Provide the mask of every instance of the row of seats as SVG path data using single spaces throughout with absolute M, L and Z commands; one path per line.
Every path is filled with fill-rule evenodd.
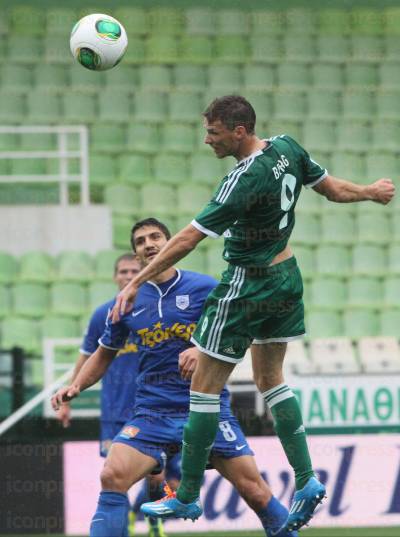
M 354 33 L 365 35 L 399 34 L 400 12 L 399 7 L 387 7 L 379 9 L 363 7 L 353 7 L 349 9 L 331 8 L 314 10 L 301 7 L 282 10 L 277 9 L 244 11 L 240 9 L 216 9 L 205 6 L 189 7 L 183 10 L 171 7 L 166 8 L 153 6 L 145 9 L 138 7 L 122 6 L 116 9 L 111 5 L 107 12 L 123 23 L 129 35 L 146 35 L 150 33 L 173 35 L 184 33 L 212 36 L 217 34 L 232 35 L 264 35 L 301 34 L 312 35 L 320 33 L 325 34 L 350 35 Z M 47 35 L 68 35 L 77 20 L 91 12 L 87 9 L 61 8 L 49 8 L 45 12 L 32 6 L 16 6 L 4 11 L 0 30 L 0 34 L 13 33 L 20 35 L 40 36 Z

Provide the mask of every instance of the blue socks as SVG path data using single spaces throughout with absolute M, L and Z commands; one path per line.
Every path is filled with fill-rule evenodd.
M 273 495 L 271 499 L 265 507 L 256 513 L 260 520 L 266 532 L 267 537 L 272 534 L 268 532 L 274 531 L 276 532 L 279 528 L 283 526 L 287 519 L 288 515 L 288 511 Z M 292 534 L 285 531 L 277 533 L 277 537 L 286 537 Z
M 90 528 L 90 537 L 123 537 L 127 536 L 127 518 L 129 507 L 129 502 L 126 494 L 115 492 L 101 491 L 96 511 L 93 517 Z

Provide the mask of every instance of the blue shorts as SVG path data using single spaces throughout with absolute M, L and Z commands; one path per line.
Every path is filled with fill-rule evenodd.
M 104 421 L 100 420 L 100 456 L 105 458 L 107 456 L 113 440 L 123 427 L 126 422 L 118 422 Z
M 176 417 L 152 414 L 138 414 L 132 420 L 127 422 L 114 439 L 114 442 L 126 444 L 155 459 L 157 464 L 163 466 L 165 460 L 171 459 L 180 452 L 183 435 L 183 427 L 187 420 L 187 415 Z M 232 415 L 220 418 L 218 433 L 209 457 L 232 458 L 245 455 L 255 455 L 251 450 L 236 418 Z

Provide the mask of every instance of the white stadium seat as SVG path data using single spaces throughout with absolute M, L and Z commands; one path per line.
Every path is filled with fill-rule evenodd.
M 316 369 L 315 364 L 307 354 L 307 350 L 303 341 L 300 339 L 288 343 L 287 350 L 284 362 L 284 374 L 301 375 L 309 375 L 315 373 Z
M 356 359 L 355 351 L 349 338 L 324 338 L 312 340 L 310 345 L 311 353 L 311 358 L 316 365 L 319 374 L 338 374 L 342 373 L 349 374 L 353 374 L 360 373 L 360 367 Z
M 359 340 L 358 346 L 361 363 L 363 370 L 367 373 L 400 373 L 400 349 L 398 341 L 395 337 L 364 337 Z

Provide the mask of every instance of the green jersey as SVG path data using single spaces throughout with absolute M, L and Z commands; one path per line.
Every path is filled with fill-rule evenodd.
M 238 163 L 235 167 L 221 182 L 213 197 L 207 205 L 192 222 L 193 226 L 211 237 L 217 237 L 223 234 L 225 239 L 223 256 L 225 260 L 235 265 L 246 266 L 258 266 L 270 264 L 274 257 L 286 247 L 295 222 L 294 211 L 302 186 L 313 187 L 327 176 L 327 171 L 310 158 L 309 154 L 295 141 L 286 134 L 268 139 L 266 148 L 255 152 Z

